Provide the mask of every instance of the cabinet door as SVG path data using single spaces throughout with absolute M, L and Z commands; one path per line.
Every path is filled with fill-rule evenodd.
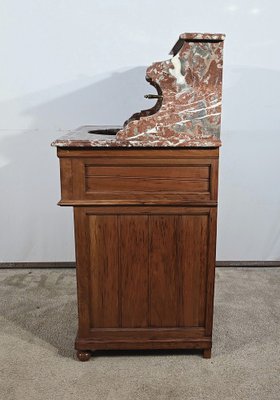
M 153 207 L 141 206 L 113 207 L 99 207 L 77 208 L 75 212 L 77 251 L 77 262 L 78 284 L 82 322 L 90 329 L 111 328 L 149 329 L 193 327 L 206 327 L 207 313 L 211 313 L 214 274 L 216 219 L 216 209 L 201 207 Z
M 205 318 L 206 285 L 207 273 L 208 233 L 208 222 L 209 214 L 202 214 L 189 213 L 178 215 L 154 215 L 150 217 L 150 289 L 151 299 L 150 303 L 151 321 L 151 326 L 157 327 L 174 326 L 184 327 L 199 326 L 204 326 Z
M 144 215 L 94 215 L 88 214 L 89 244 L 89 267 L 90 317 L 91 326 L 95 328 L 106 327 L 146 327 L 148 323 L 148 216 Z

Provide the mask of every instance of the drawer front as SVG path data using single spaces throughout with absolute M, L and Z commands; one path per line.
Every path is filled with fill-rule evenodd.
M 151 204 L 182 203 L 192 201 L 198 202 L 213 201 L 217 200 L 217 158 L 199 158 L 183 157 L 163 159 L 150 157 L 103 157 L 97 156 L 68 159 L 61 159 L 62 187 L 62 201 L 69 200 L 98 204 L 128 204 L 143 203 Z M 72 179 L 68 178 L 70 173 Z
M 90 164 L 86 164 L 84 168 L 85 182 L 85 193 L 90 194 L 104 193 L 106 197 L 115 192 L 121 193 L 121 195 L 126 197 L 134 193 L 145 197 L 151 194 L 160 192 L 163 194 L 181 193 L 200 192 L 205 193 L 209 192 L 209 166 L 163 166 L 144 166 L 134 165 L 118 167 L 119 166 L 110 166 L 106 167 Z

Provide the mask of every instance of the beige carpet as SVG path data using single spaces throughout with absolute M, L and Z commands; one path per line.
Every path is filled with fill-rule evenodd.
M 73 342 L 76 332 L 76 303 L 75 270 L 0 270 L 1 309 L 0 352 L 0 400 L 69 400 L 73 399 L 90 400 L 155 400 L 159 399 L 218 400 L 240 399 L 249 400 L 280 400 L 280 269 L 239 269 L 219 268 L 216 274 L 216 286 L 213 358 L 205 361 L 198 353 L 170 352 L 100 353 L 85 364 L 74 360 Z

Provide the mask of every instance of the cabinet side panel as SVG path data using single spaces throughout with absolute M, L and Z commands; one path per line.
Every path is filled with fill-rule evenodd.
M 208 223 L 209 215 L 182 215 L 178 220 L 178 253 L 181 277 L 181 299 L 180 326 L 205 326 L 205 315 L 207 264 L 207 253 Z
M 61 158 L 60 161 L 60 168 L 61 198 L 64 200 L 68 200 L 73 198 L 73 185 L 72 164 L 72 160 L 70 159 Z
M 175 327 L 178 322 L 178 272 L 176 247 L 177 235 L 176 223 L 178 217 L 173 215 L 160 215 L 156 216 L 150 216 L 150 304 L 151 320 L 150 322 L 152 327 Z
M 119 240 L 120 258 L 121 294 L 121 327 L 148 327 L 148 272 L 149 268 L 148 263 L 148 215 L 119 215 Z
M 75 235 L 76 268 L 77 286 L 78 300 L 78 304 L 79 326 L 78 333 L 80 337 L 88 337 L 90 325 L 89 321 L 90 319 L 88 306 L 90 301 L 90 296 L 88 284 L 88 254 L 85 250 L 86 243 L 88 242 L 88 232 L 86 228 L 87 224 L 86 214 L 83 208 L 74 207 Z
M 119 307 L 118 300 L 118 267 L 117 216 L 109 215 L 88 215 L 89 237 L 89 248 L 90 256 L 89 260 L 90 280 L 90 317 L 91 327 L 97 328 L 98 327 L 119 327 L 118 311 Z
M 206 334 L 210 336 L 212 335 L 213 317 L 214 290 L 215 276 L 216 251 L 216 243 L 217 221 L 217 208 L 212 208 L 210 211 L 209 229 L 208 246 L 208 263 L 207 286 L 207 296 L 206 319 Z

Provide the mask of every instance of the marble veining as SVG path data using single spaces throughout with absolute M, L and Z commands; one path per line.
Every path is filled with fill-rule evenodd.
M 204 137 L 203 140 L 199 137 L 185 135 L 184 137 L 173 136 L 170 139 L 160 138 L 148 141 L 142 141 L 135 139 L 118 139 L 117 135 L 115 136 L 100 134 L 90 134 L 89 130 L 100 128 L 101 132 L 104 127 L 96 126 L 83 126 L 73 131 L 70 131 L 52 143 L 52 146 L 61 147 L 216 147 L 220 146 L 220 141 L 212 136 L 208 138 Z
M 116 136 L 108 136 L 87 133 L 93 127 L 83 127 L 54 142 L 53 145 L 66 147 L 77 146 L 120 147 L 172 147 L 176 146 L 189 147 L 216 147 L 221 145 L 220 137 L 222 90 L 223 44 L 224 34 L 183 33 L 171 51 L 172 57 L 168 60 L 154 63 L 146 70 L 146 80 L 158 89 L 159 95 L 158 106 L 133 115 L 117 132 Z

